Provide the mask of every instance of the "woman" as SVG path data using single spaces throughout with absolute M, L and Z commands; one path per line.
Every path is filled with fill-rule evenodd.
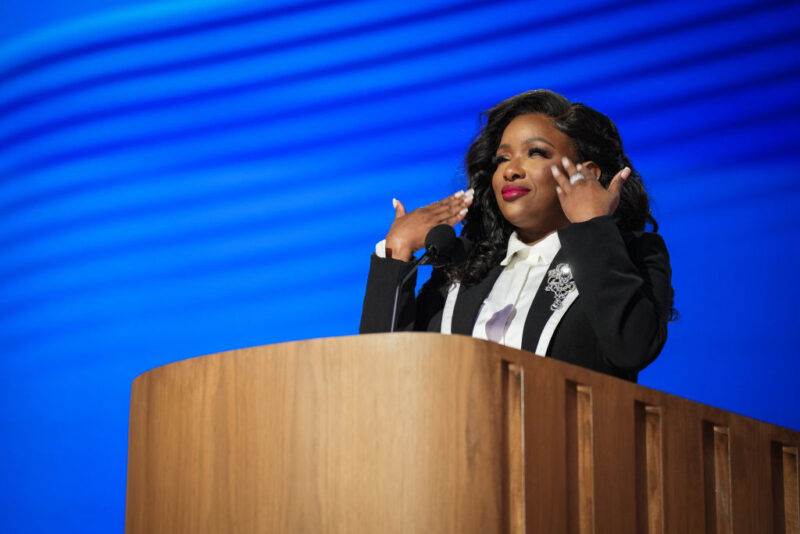
M 671 277 L 668 254 L 649 209 L 648 196 L 638 175 L 631 166 L 614 123 L 602 114 L 550 91 L 537 89 L 505 100 L 484 114 L 485 123 L 466 155 L 466 170 L 470 189 L 409 213 L 395 200 L 396 217 L 384 242 L 379 243 L 372 258 L 360 329 L 362 333 L 389 331 L 395 285 L 410 266 L 413 253 L 422 248 L 428 231 L 435 225 L 464 223 L 462 234 L 475 244 L 466 263 L 435 270 L 415 299 L 413 278 L 401 289 L 396 330 L 423 330 L 472 335 L 635 381 L 639 371 L 657 357 L 667 338 L 667 322 L 673 317 Z M 654 231 L 643 231 L 649 221 Z

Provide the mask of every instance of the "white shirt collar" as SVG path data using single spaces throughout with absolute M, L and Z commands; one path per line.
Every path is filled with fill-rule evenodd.
M 543 263 L 549 265 L 553 260 L 561 247 L 557 232 L 555 231 L 533 245 L 528 245 L 521 241 L 516 232 L 512 233 L 509 239 L 506 256 L 500 265 L 505 266 L 509 265 L 515 257 L 520 261 L 533 264 L 538 263 Z

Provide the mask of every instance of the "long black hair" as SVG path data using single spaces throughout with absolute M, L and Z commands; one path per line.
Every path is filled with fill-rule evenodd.
M 641 178 L 625 155 L 617 128 L 608 117 L 580 103 L 572 103 L 563 96 L 548 90 L 534 90 L 517 95 L 501 102 L 481 115 L 483 125 L 468 150 L 465 160 L 465 168 L 469 187 L 474 188 L 474 201 L 463 222 L 462 235 L 473 241 L 474 247 L 466 263 L 446 269 L 444 273 L 449 283 L 457 281 L 469 285 L 478 281 L 504 258 L 509 237 L 515 229 L 503 216 L 497 204 L 492 185 L 492 178 L 496 168 L 494 157 L 506 126 L 517 116 L 534 113 L 552 117 L 554 126 L 571 139 L 580 161 L 594 161 L 601 170 L 600 183 L 607 188 L 614 175 L 627 165 L 632 171 L 622 188 L 620 202 L 613 216 L 620 229 L 626 231 L 643 231 L 648 222 L 656 232 L 659 226 L 650 212 L 649 199 Z

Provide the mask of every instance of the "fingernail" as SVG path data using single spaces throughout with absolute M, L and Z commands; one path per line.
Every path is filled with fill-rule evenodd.
M 582 168 L 582 164 L 579 163 L 576 167 L 576 168 L 579 172 Z
M 468 211 L 468 209 L 466 208 L 462 208 L 464 209 L 460 210 L 459 215 L 465 215 Z
M 396 209 L 397 207 L 397 201 L 394 197 L 392 200 L 393 207 Z
M 459 191 L 454 194 L 455 199 L 456 198 L 459 198 L 463 196 L 464 196 L 464 191 L 462 190 Z
M 474 195 L 474 188 L 471 188 L 466 191 L 466 194 L 471 196 Z
M 562 156 L 562 164 L 565 166 L 569 165 L 570 161 L 569 160 L 565 155 L 563 158 Z
M 560 174 L 558 169 L 555 165 L 551 165 L 551 170 L 554 175 L 556 175 Z
M 631 172 L 631 170 L 630 168 L 626 166 L 623 170 L 621 174 L 622 178 L 626 179 L 630 176 Z
M 562 188 L 561 190 L 560 186 L 556 186 L 556 188 L 555 188 L 557 193 L 562 193 Z

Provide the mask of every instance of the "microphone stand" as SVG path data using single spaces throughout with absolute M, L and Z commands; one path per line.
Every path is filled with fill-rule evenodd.
M 390 326 L 390 333 L 395 332 L 397 310 L 400 291 L 402 287 L 417 270 L 419 266 L 428 264 L 432 254 L 427 249 L 421 258 L 415 261 L 413 265 L 397 285 L 395 291 L 393 303 L 391 323 Z
M 443 224 L 435 227 L 428 232 L 425 241 L 426 251 L 412 266 L 396 286 L 392 310 L 392 317 L 390 327 L 390 332 L 395 332 L 397 311 L 400 291 L 402 287 L 417 270 L 420 265 L 432 264 L 435 260 L 439 267 L 452 263 L 458 264 L 466 259 L 469 255 L 471 244 L 465 237 L 457 238 L 454 230 L 450 225 Z

